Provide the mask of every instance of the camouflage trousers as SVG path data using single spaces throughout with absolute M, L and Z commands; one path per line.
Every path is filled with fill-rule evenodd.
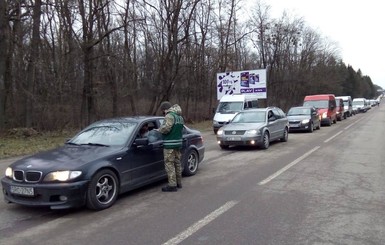
M 181 160 L 181 153 L 179 149 L 164 149 L 164 153 L 165 169 L 168 176 L 168 185 L 171 186 L 177 186 L 177 183 L 181 184 L 182 175 Z

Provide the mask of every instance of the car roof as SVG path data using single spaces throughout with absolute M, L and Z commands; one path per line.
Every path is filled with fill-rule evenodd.
M 280 108 L 272 106 L 271 107 L 261 108 L 255 108 L 247 109 L 239 112 L 251 112 L 262 111 L 266 111 L 270 109 L 276 109 L 274 108 L 280 109 Z

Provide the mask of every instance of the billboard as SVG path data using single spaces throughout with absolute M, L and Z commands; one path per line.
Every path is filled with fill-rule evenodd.
M 254 94 L 258 96 L 258 98 L 265 99 L 267 98 L 266 77 L 266 69 L 258 69 L 260 70 L 255 70 L 235 71 L 231 72 L 217 73 L 217 99 L 219 100 L 223 95 L 240 94 Z

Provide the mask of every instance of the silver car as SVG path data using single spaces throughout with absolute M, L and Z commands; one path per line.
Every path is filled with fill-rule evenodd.
M 235 116 L 231 121 L 219 129 L 216 136 L 219 146 L 223 149 L 227 149 L 231 146 L 235 145 L 242 146 L 259 146 L 263 149 L 267 149 L 272 141 L 279 140 L 286 142 L 288 139 L 289 125 L 288 120 L 284 112 L 279 107 L 269 107 L 265 108 L 252 109 L 239 112 Z

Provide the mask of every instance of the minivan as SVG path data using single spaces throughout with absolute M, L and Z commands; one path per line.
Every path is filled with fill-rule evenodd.
M 351 96 L 337 96 L 336 99 L 342 98 L 341 99 L 343 100 L 344 104 L 344 111 L 346 115 L 346 117 L 344 118 L 354 115 L 353 107 L 352 104 L 352 100 Z
M 359 113 L 366 112 L 368 110 L 367 101 L 365 98 L 354 98 L 352 103 L 353 105 L 353 109 L 355 110 Z
M 213 130 L 216 135 L 218 129 L 231 120 L 232 120 L 236 113 L 245 109 L 258 108 L 258 96 L 254 94 L 234 94 L 230 95 L 226 95 L 222 96 L 220 100 L 213 119 Z
M 337 122 L 336 103 L 335 95 L 333 94 L 320 94 L 316 95 L 309 95 L 305 96 L 303 106 L 312 106 L 318 109 L 321 119 L 321 124 L 331 126 L 332 124 Z

